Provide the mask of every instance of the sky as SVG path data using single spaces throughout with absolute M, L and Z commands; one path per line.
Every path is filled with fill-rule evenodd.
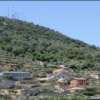
M 58 31 L 65 35 L 75 39 L 78 39 L 85 42 L 86 43 L 100 47 L 100 1 L 0 1 L 0 16 L 7 16 L 10 18 L 12 17 L 13 11 L 19 13 L 19 18 L 20 20 L 24 20 L 29 22 L 33 22 L 34 24 L 38 24 L 43 26 L 48 27 L 55 30 L 56 31 Z M 18 15 L 16 15 L 17 20 L 18 19 Z

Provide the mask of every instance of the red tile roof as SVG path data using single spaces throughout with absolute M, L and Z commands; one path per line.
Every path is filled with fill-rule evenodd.
M 52 72 L 60 72 L 66 69 L 58 69 Z
M 85 88 L 74 87 L 66 90 L 72 91 L 70 90 L 77 90 L 75 91 L 80 90 L 87 90 Z
M 87 80 L 83 78 L 73 78 L 75 79 L 71 79 L 74 80 Z
M 60 68 L 52 72 L 60 72 L 64 70 L 67 70 L 69 68 L 67 67 L 60 67 Z
M 60 86 L 60 88 L 61 88 L 68 91 L 75 90 L 85 90 L 85 88 L 82 88 L 70 86 Z
M 5 65 L 7 66 L 17 66 L 19 64 L 9 63 L 7 64 Z

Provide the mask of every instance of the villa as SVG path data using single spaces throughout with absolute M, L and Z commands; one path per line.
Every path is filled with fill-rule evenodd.
M 82 78 L 75 78 L 70 81 L 70 85 L 75 85 L 73 86 L 78 85 L 87 85 L 88 84 L 86 79 Z

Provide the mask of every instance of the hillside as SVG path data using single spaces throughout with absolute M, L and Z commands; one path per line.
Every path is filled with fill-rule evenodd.
M 95 46 L 94 45 L 92 46 L 81 41 L 73 39 L 58 32 L 42 26 L 36 25 L 32 23 L 22 21 L 13 19 L 3 18 L 5 17 L 0 17 L 0 63 L 3 64 L 10 61 L 21 63 L 23 64 L 28 63 L 32 65 L 32 63 L 38 60 L 38 61 L 47 62 L 56 65 L 63 64 L 72 68 L 83 69 L 95 69 L 99 70 L 100 68 L 100 48 L 98 48 Z

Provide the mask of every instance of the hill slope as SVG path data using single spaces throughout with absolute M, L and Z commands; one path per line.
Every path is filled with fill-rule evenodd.
M 0 17 L 0 59 L 1 63 L 6 63 L 4 62 L 8 61 L 24 62 L 25 61 L 32 62 L 37 60 L 45 62 L 49 62 L 55 64 L 63 64 L 68 66 L 72 68 L 84 69 L 86 68 L 95 69 L 99 69 L 100 61 L 100 49 L 94 46 L 89 45 L 81 41 L 70 38 L 64 35 L 59 32 L 52 30 L 48 28 L 37 25 L 35 25 L 32 23 L 30 23 L 18 20 L 5 18 L 4 17 Z

